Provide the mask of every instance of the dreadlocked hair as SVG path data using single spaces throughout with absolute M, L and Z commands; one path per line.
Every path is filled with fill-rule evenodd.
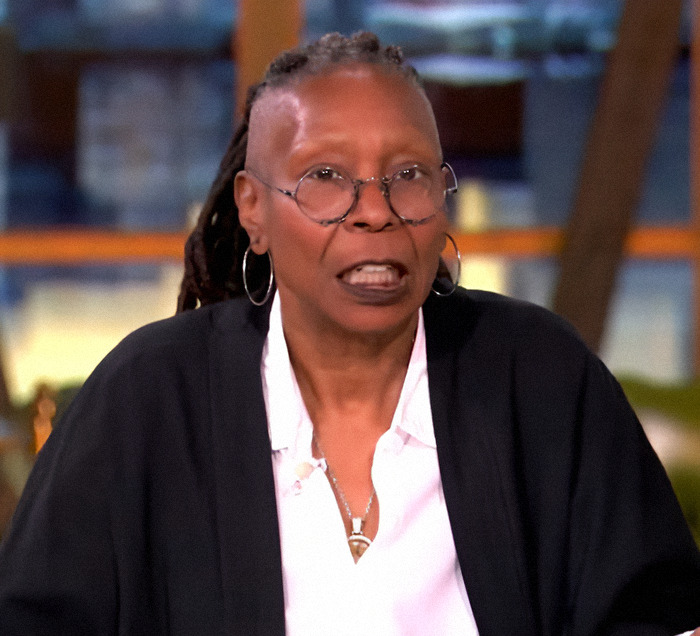
M 234 198 L 234 178 L 245 166 L 250 115 L 254 103 L 265 89 L 289 85 L 308 76 L 321 74 L 335 66 L 352 63 L 370 63 L 398 72 L 420 87 L 420 83 L 414 68 L 405 63 L 401 49 L 396 46 L 382 47 L 376 35 L 366 32 L 361 32 L 348 37 L 335 33 L 328 34 L 314 42 L 283 52 L 269 66 L 262 82 L 249 88 L 242 119 L 229 144 L 194 228 L 186 242 L 184 263 L 185 267 L 176 310 L 180 312 L 245 294 L 242 275 L 242 263 L 244 254 L 249 245 L 249 238 L 239 221 L 238 211 Z M 251 289 L 266 288 L 270 270 L 256 273 L 247 272 Z

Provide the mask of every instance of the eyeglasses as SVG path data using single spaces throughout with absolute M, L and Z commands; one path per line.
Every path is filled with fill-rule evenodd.
M 457 180 L 452 167 L 444 161 L 436 171 L 417 165 L 401 169 L 389 177 L 372 177 L 364 180 L 354 179 L 331 167 L 312 168 L 298 181 L 294 190 L 286 190 L 265 182 L 253 169 L 245 169 L 264 185 L 293 199 L 302 213 L 313 221 L 324 226 L 343 222 L 357 204 L 361 186 L 375 182 L 384 196 L 392 212 L 407 224 L 415 226 L 426 222 L 435 216 L 442 207 L 447 195 L 457 192 Z

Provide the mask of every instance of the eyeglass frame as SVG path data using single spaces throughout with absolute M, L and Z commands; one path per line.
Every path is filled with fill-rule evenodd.
M 283 189 L 268 183 L 259 176 L 256 171 L 247 166 L 243 169 L 265 186 L 289 197 L 294 200 L 300 212 L 311 221 L 325 227 L 344 222 L 351 212 L 358 205 L 360 186 L 376 182 L 392 213 L 397 216 L 400 220 L 408 225 L 417 226 L 427 222 L 436 216 L 438 212 L 436 211 L 426 217 L 416 220 L 405 217 L 397 212 L 392 205 L 390 195 L 390 188 L 399 174 L 407 170 L 422 167 L 415 163 L 414 165 L 398 170 L 391 176 L 375 177 L 370 177 L 366 179 L 356 179 L 348 178 L 349 183 L 354 187 L 353 201 L 347 211 L 338 217 L 328 220 L 316 220 L 306 214 L 297 199 L 297 192 L 303 180 L 316 169 L 309 169 L 297 182 L 294 190 Z M 454 194 L 458 188 L 456 174 L 450 164 L 443 161 L 440 165 L 440 171 L 446 168 L 452 176 L 455 185 L 444 189 L 443 194 L 445 200 L 448 194 Z M 330 165 L 323 168 L 335 170 Z

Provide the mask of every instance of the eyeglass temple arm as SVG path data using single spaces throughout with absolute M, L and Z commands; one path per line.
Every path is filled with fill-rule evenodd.
M 268 183 L 260 177 L 258 173 L 254 170 L 249 167 L 245 167 L 244 170 L 248 172 L 254 176 L 258 181 L 267 187 L 275 190 L 285 195 L 295 199 L 295 194 L 291 191 L 283 189 Z
M 448 162 L 444 162 L 441 164 L 441 168 L 445 168 L 448 170 L 452 177 L 454 185 L 452 186 L 447 186 L 445 190 L 445 194 L 453 194 L 457 192 L 458 188 L 457 182 L 457 178 L 453 168 Z

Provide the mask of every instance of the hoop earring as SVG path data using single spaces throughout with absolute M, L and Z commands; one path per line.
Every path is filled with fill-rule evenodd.
M 431 288 L 432 292 L 438 296 L 443 297 L 451 295 L 455 290 L 459 284 L 461 273 L 461 254 L 453 237 L 446 232 L 445 235 L 452 245 L 455 251 L 457 259 L 457 272 L 454 280 L 442 256 L 440 259 L 438 270 L 434 281 Z
M 247 262 L 249 254 L 251 250 L 250 244 L 245 251 L 242 263 L 242 276 L 245 292 L 251 303 L 257 306 L 262 306 L 268 301 L 272 293 L 274 282 L 274 269 L 272 260 L 268 252 L 266 252 L 268 257 L 270 270 L 268 286 L 264 296 L 260 301 L 255 300 L 252 296 L 248 287 L 247 278 Z

